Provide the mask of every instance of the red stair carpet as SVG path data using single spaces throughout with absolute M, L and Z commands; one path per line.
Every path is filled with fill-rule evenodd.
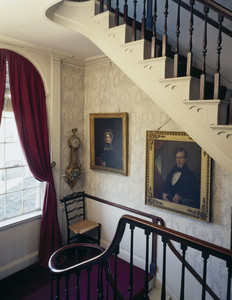
M 23 271 L 19 272 L 18 281 L 16 274 L 12 278 L 0 280 L 0 300 L 49 300 L 50 298 L 51 285 L 49 281 L 49 271 L 45 270 L 39 271 L 31 269 L 27 278 Z M 118 257 L 118 286 L 125 299 L 129 299 L 129 294 L 128 290 L 129 284 L 129 264 Z M 133 299 L 136 300 L 141 300 L 143 297 L 143 292 L 145 273 L 142 269 L 134 266 L 133 271 L 134 288 Z M 94 266 L 90 274 L 90 300 L 97 300 L 97 266 Z M 80 276 L 80 300 L 87 300 L 87 272 L 83 270 Z M 69 299 L 72 300 L 76 299 L 76 288 L 75 290 L 76 275 L 71 275 L 69 282 Z M 61 300 L 65 300 L 65 282 L 63 278 L 60 283 L 60 292 Z M 113 294 L 109 284 L 109 300 L 113 299 Z M 104 299 L 107 299 L 106 294 L 107 285 L 105 281 L 104 286 Z M 114 270 L 114 262 L 111 260 L 112 273 Z M 55 281 L 54 283 L 54 300 L 55 298 Z M 149 274 L 149 280 L 153 277 Z

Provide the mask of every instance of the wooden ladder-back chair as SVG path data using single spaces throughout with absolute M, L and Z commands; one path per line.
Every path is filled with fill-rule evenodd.
M 96 243 L 100 246 L 101 230 L 101 224 L 96 222 L 91 221 L 86 219 L 85 202 L 85 196 L 84 192 L 76 192 L 62 198 L 60 201 L 64 203 L 67 225 L 67 244 L 70 244 L 71 241 L 76 240 L 79 242 L 84 241 L 82 242 L 87 242 Z M 97 237 L 95 238 L 94 234 L 94 230 L 97 231 Z M 91 235 L 89 234 L 91 231 Z

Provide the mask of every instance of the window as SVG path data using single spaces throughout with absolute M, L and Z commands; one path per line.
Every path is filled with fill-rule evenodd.
M 44 193 L 44 184 L 34 178 L 30 171 L 25 159 L 23 153 L 20 143 L 13 111 L 11 101 L 9 81 L 8 75 L 6 79 L 5 97 L 0 128 L 0 221 L 27 214 L 32 212 L 41 210 Z

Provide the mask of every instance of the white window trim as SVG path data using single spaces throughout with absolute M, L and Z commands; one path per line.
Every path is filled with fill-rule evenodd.
M 42 210 L 37 210 L 39 211 L 34 211 L 26 214 L 15 217 L 1 221 L 0 222 L 0 231 L 3 230 L 13 227 L 17 226 L 35 219 L 41 218 L 42 214 Z

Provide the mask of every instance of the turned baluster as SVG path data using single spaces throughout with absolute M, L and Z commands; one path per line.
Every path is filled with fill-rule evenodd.
M 118 270 L 118 259 L 119 249 L 119 245 L 118 245 L 114 252 L 114 268 L 115 266 L 114 275 L 114 294 L 113 299 L 116 300 L 118 299 L 118 288 L 117 284 Z
M 150 231 L 146 230 L 145 229 L 146 241 L 146 255 L 145 268 L 145 272 L 144 289 L 144 294 L 143 299 L 145 300 L 149 300 L 148 291 L 149 291 L 148 284 L 148 269 L 149 253 L 149 237 L 151 233 Z
M 124 5 L 124 24 L 127 24 L 128 12 L 128 7 L 127 0 L 125 0 Z
M 146 4 L 146 0 L 143 0 L 143 12 L 142 17 L 141 32 L 141 39 L 144 39 L 145 37 L 146 21 L 146 17 L 145 19 L 146 13 L 146 6 L 145 8 Z
M 157 13 L 157 0 L 154 0 L 154 6 L 153 23 L 153 33 L 152 37 L 151 52 L 151 58 L 155 58 L 156 56 L 156 50 L 157 42 L 156 29 Z
M 133 259 L 134 243 L 134 231 L 135 227 L 134 225 L 130 225 L 131 234 L 130 251 L 130 270 L 129 283 L 129 287 L 128 289 L 130 297 L 130 300 L 132 300 L 133 296 L 134 287 L 133 285 L 134 281 L 133 270 Z
M 115 16 L 115 26 L 119 26 L 119 0 L 116 0 Z
M 165 300 L 166 298 L 166 251 L 168 239 L 162 236 L 163 248 L 163 262 L 162 266 L 163 264 L 162 273 L 162 281 L 161 296 L 161 300 Z
M 137 0 L 135 0 L 133 1 L 134 5 L 134 11 L 132 25 L 132 41 L 136 41 L 136 16 L 137 18 L 136 12 Z
M 166 56 L 167 52 L 167 25 L 168 9 L 168 0 L 166 0 L 165 3 L 164 14 L 165 18 L 163 19 L 165 19 L 164 26 L 164 30 L 162 42 L 162 56 Z
M 107 10 L 110 10 L 111 6 L 111 0 L 107 0 Z
M 209 256 L 209 254 L 205 252 L 203 252 L 202 255 L 204 261 L 203 266 L 203 277 L 202 292 L 202 298 L 200 299 L 205 300 L 206 298 L 206 285 L 207 269 L 207 263 Z
M 232 270 L 232 263 L 231 261 L 227 261 L 228 274 L 227 287 L 227 298 L 225 299 L 230 300 L 231 298 L 231 286 Z
M 231 91 L 231 96 L 229 101 L 228 114 L 228 124 L 231 125 L 232 125 L 232 93 Z M 232 230 L 231 232 L 231 249 L 232 247 Z M 231 219 L 231 223 L 232 225 L 232 221 Z M 232 219 L 232 214 L 231 217 Z
M 101 14 L 103 12 L 104 6 L 104 1 L 102 0 L 100 0 L 99 9 Z
M 192 72 L 192 61 L 193 57 L 192 50 L 192 37 L 194 29 L 193 26 L 193 7 L 195 3 L 195 0 L 190 0 L 191 11 L 190 14 L 189 31 L 189 43 L 187 57 L 187 63 L 186 76 L 191 76 Z
M 186 245 L 182 244 L 181 243 L 182 255 L 182 268 L 181 281 L 181 285 L 180 300 L 184 300 L 185 284 L 185 258 L 187 247 Z
M 217 57 L 216 72 L 214 78 L 214 99 L 219 99 L 219 95 L 220 81 L 220 75 L 221 77 L 220 70 L 220 56 L 222 48 L 221 46 L 222 40 L 222 36 L 221 32 L 222 28 L 223 16 L 220 14 L 218 14 L 219 29 L 218 33 L 217 44 Z
M 176 29 L 176 45 L 174 59 L 174 77 L 178 77 L 179 73 L 179 44 L 180 28 L 180 0 L 178 0 L 177 18 Z
M 206 61 L 207 43 L 207 21 L 209 9 L 207 6 L 204 6 L 205 19 L 204 26 L 203 44 L 202 55 L 202 73 L 200 77 L 200 100 L 204 100 L 205 98 L 205 92 L 206 74 Z

